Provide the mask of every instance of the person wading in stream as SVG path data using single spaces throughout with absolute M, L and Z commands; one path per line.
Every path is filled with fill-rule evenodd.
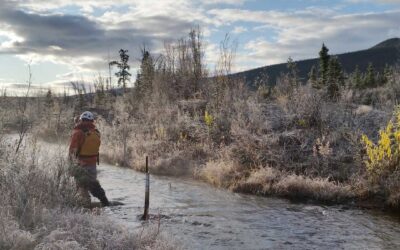
M 73 176 L 74 176 L 78 186 L 78 191 L 83 201 L 84 205 L 89 206 L 91 202 L 89 192 L 95 197 L 98 198 L 103 206 L 108 206 L 110 205 L 104 190 L 97 179 L 97 171 L 96 166 L 99 162 L 99 150 L 101 142 L 100 137 L 100 133 L 96 128 L 94 122 L 94 116 L 90 111 L 85 111 L 80 116 L 73 129 L 69 149 L 69 156 L 70 160 L 73 164 Z

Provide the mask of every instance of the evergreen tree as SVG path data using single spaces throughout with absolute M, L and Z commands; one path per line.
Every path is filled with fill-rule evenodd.
M 340 94 L 339 89 L 340 91 L 340 86 L 344 86 L 344 77 L 341 65 L 337 57 L 332 57 L 329 61 L 328 69 L 327 82 L 328 87 L 327 90 L 327 96 L 336 101 Z
M 294 89 L 298 87 L 298 81 L 299 83 L 298 75 L 298 71 L 296 63 L 295 63 L 291 57 L 289 57 L 287 63 L 287 68 L 289 71 L 288 75 L 289 79 L 289 83 L 292 89 Z
M 320 81 L 323 86 L 326 86 L 328 78 L 328 71 L 329 67 L 330 55 L 328 54 L 329 50 L 325 45 L 324 42 L 319 53 L 320 65 L 319 64 L 320 77 L 321 77 Z
M 327 91 L 327 95 L 331 100 L 336 101 L 340 96 L 340 90 L 339 86 L 336 82 L 332 82 L 328 84 Z
M 363 88 L 363 84 L 361 72 L 360 73 L 359 67 L 357 64 L 355 70 L 353 73 L 352 79 L 353 81 L 353 87 L 358 88 Z
M 364 81 L 364 85 L 369 88 L 376 87 L 376 75 L 375 70 L 372 64 L 373 63 L 369 63 Z
M 383 85 L 389 83 L 391 78 L 392 78 L 393 74 L 392 68 L 387 64 L 386 64 L 383 72 L 383 76 L 382 83 Z
M 118 78 L 118 86 L 123 88 L 125 92 L 125 90 L 129 81 L 130 81 L 130 77 L 131 75 L 129 71 L 130 70 L 130 66 L 128 64 L 129 59 L 128 50 L 119 49 L 121 50 L 119 51 L 120 57 L 120 61 L 114 61 L 110 62 L 110 65 L 117 65 L 117 66 L 119 69 L 120 70 L 116 73 L 115 74 Z
M 138 72 L 135 85 L 135 92 L 137 93 L 137 97 L 140 99 L 147 95 L 151 94 L 154 77 L 155 72 L 155 68 L 153 60 L 153 59 L 149 52 L 144 48 L 142 52 L 142 59 L 139 71 Z
M 328 97 L 332 100 L 337 100 L 337 99 L 339 95 L 339 86 L 337 72 L 338 71 L 337 66 L 336 60 L 333 57 L 329 62 L 328 72 L 327 81 L 327 93 Z
M 333 82 L 339 85 L 340 86 L 344 86 L 345 82 L 344 81 L 344 76 L 343 72 L 342 67 L 337 57 L 333 57 L 329 60 L 328 75 L 328 81 L 329 83 L 333 83 Z

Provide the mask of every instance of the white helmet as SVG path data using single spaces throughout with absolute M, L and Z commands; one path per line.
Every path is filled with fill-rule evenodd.
M 87 111 L 83 112 L 80 116 L 80 120 L 86 119 L 92 121 L 94 120 L 94 116 L 93 113 L 89 112 L 90 111 Z

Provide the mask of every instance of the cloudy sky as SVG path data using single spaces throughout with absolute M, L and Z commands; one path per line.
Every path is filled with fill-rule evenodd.
M 131 57 L 132 75 L 136 74 L 141 46 L 145 44 L 153 52 L 160 52 L 165 41 L 172 41 L 187 34 L 190 28 L 200 25 L 207 45 L 206 58 L 211 71 L 218 54 L 219 44 L 228 32 L 237 43 L 236 71 L 283 62 L 290 56 L 295 60 L 305 59 L 316 56 L 322 43 L 326 43 L 333 54 L 369 48 L 386 39 L 400 36 L 400 0 L 206 0 L 33 0 L 0 0 L 0 89 L 16 90 L 24 86 L 28 78 L 27 63 L 31 64 L 34 85 L 45 89 L 50 86 L 55 89 L 60 89 L 67 82 L 75 80 L 84 80 L 89 81 L 99 74 L 107 75 L 107 59 L 116 59 L 120 48 L 128 49 Z

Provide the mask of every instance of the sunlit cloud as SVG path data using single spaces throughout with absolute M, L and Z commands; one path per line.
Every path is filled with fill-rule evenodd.
M 247 28 L 246 28 L 242 26 L 238 26 L 236 27 L 232 30 L 233 35 L 234 34 L 238 34 L 248 31 Z

